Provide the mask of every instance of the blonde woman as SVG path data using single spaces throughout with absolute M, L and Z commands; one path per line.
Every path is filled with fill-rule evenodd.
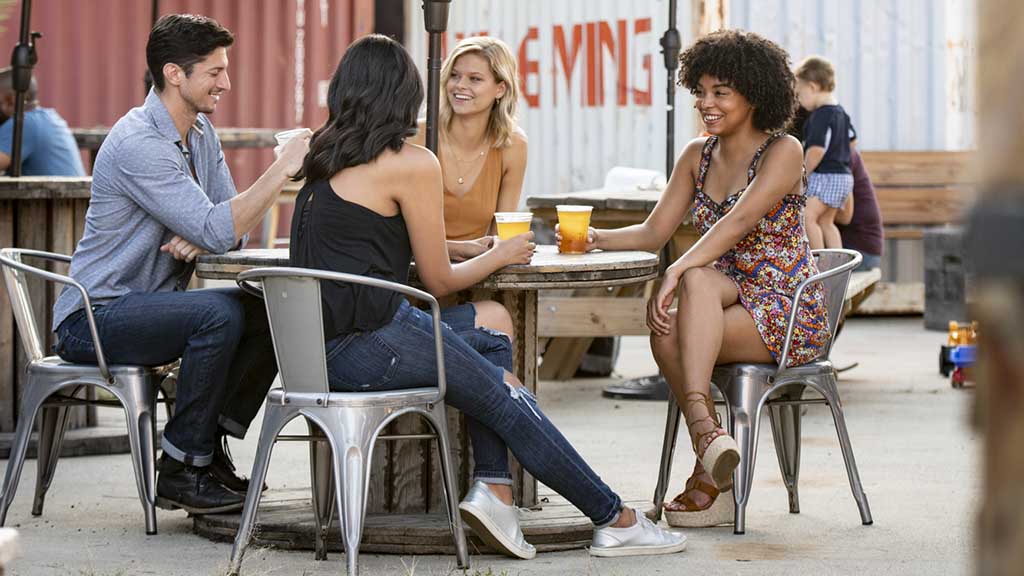
M 516 124 L 517 105 L 520 94 L 516 61 L 509 47 L 500 39 L 489 37 L 470 37 L 460 41 L 445 60 L 441 73 L 442 96 L 440 100 L 438 158 L 441 164 L 444 187 L 444 222 L 450 258 L 455 261 L 462 261 L 487 251 L 493 243 L 494 212 L 514 211 L 518 208 L 527 161 L 527 136 Z M 424 122 L 420 121 L 420 131 L 411 141 L 422 146 L 425 136 Z

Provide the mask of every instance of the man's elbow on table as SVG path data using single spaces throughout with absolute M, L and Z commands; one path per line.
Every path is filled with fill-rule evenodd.
M 6 171 L 10 167 L 11 163 L 11 157 L 7 154 L 3 152 L 0 152 L 0 171 Z

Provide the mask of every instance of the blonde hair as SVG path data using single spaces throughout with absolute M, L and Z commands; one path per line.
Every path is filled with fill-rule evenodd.
M 820 56 L 809 56 L 802 61 L 798 66 L 795 72 L 797 78 L 806 82 L 812 82 L 818 85 L 820 89 L 826 92 L 832 92 L 835 88 L 835 73 L 834 68 L 830 61 Z
M 511 138 L 517 124 L 516 112 L 520 93 L 517 62 L 507 44 L 497 38 L 481 36 L 465 38 L 457 44 L 444 62 L 441 72 L 440 84 L 443 92 L 453 72 L 454 64 L 458 58 L 466 54 L 478 54 L 486 60 L 497 83 L 504 82 L 506 89 L 504 95 L 497 99 L 492 106 L 487 127 L 487 134 L 494 148 L 506 147 L 511 144 Z M 454 115 L 451 105 L 447 97 L 440 97 L 439 102 L 439 126 L 447 134 Z

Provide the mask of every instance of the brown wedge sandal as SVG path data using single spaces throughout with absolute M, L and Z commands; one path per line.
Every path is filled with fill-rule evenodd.
M 687 481 L 684 491 L 664 506 L 664 513 L 667 523 L 673 527 L 697 528 L 729 525 L 734 522 L 735 504 L 731 494 L 721 492 L 717 487 L 702 480 L 695 476 L 691 476 Z M 694 491 L 704 493 L 711 501 L 702 507 L 697 504 L 691 495 Z
M 725 491 L 732 487 L 732 475 L 739 463 L 740 457 L 737 444 L 733 438 L 723 429 L 713 402 L 709 396 L 701 392 L 690 392 L 685 395 L 683 412 L 688 426 L 694 451 L 704 467 L 720 490 Z M 707 415 L 696 414 L 695 408 L 702 406 L 707 410 Z

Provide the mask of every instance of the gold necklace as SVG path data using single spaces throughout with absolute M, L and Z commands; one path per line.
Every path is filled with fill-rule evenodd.
M 464 178 L 461 166 L 467 163 L 474 163 L 486 154 L 490 147 L 489 145 L 484 148 L 484 150 L 467 161 L 462 160 L 454 153 L 454 146 L 449 144 L 448 149 L 449 153 L 456 161 L 457 183 L 460 185 L 464 184 Z

